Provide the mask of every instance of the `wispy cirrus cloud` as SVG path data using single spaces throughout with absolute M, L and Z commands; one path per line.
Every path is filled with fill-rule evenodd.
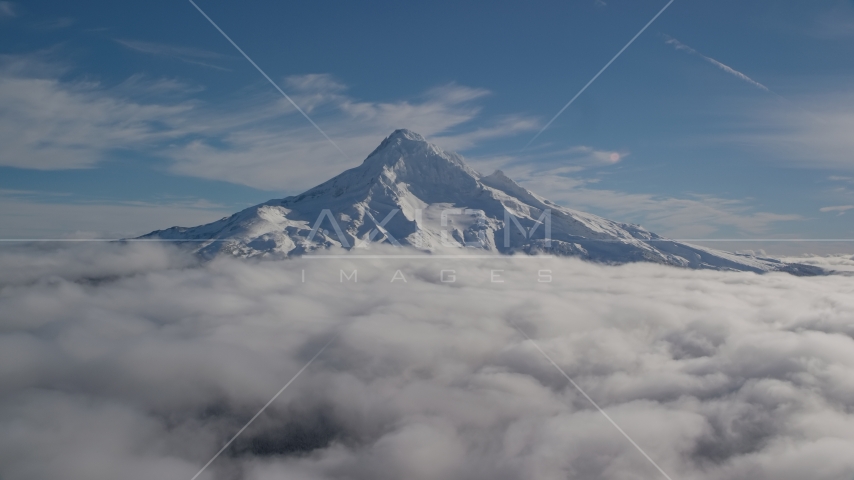
M 537 126 L 536 121 L 522 116 L 502 117 L 474 127 L 471 122 L 480 116 L 481 108 L 475 101 L 489 94 L 487 90 L 451 84 L 433 88 L 411 99 L 389 102 L 364 101 L 345 95 L 342 83 L 330 77 L 313 74 L 288 77 L 284 84 L 294 86 L 291 97 L 303 108 L 311 111 L 323 128 L 354 161 L 344 159 L 321 137 L 295 115 L 295 110 L 283 101 L 271 103 L 265 92 L 240 109 L 245 112 L 247 123 L 237 128 L 231 126 L 233 119 L 225 115 L 205 120 L 210 132 L 205 137 L 172 150 L 168 154 L 175 162 L 172 168 L 173 172 L 208 178 L 222 179 L 259 188 L 299 192 L 354 166 L 377 146 L 384 137 L 396 128 L 408 128 L 445 147 L 469 148 L 485 141 L 532 130 Z
M 686 45 L 674 38 L 667 35 L 662 35 L 666 38 L 665 43 L 672 46 L 677 50 L 686 52 L 699 57 L 727 73 L 758 88 L 770 93 L 770 89 L 766 86 L 754 80 L 745 74 L 713 58 L 709 57 Z
M 465 150 L 495 139 L 537 130 L 537 120 L 517 114 L 484 120 L 479 101 L 489 95 L 488 90 L 452 84 L 435 87 L 410 99 L 394 101 L 364 101 L 348 95 L 345 83 L 325 73 L 286 77 L 284 84 L 299 104 L 312 109 L 318 121 L 354 160 L 344 160 L 327 142 L 302 120 L 292 106 L 261 85 L 253 93 L 212 106 L 186 96 L 198 88 L 175 80 L 134 76 L 113 88 L 94 83 L 59 80 L 62 72 L 48 63 L 6 58 L 8 65 L 0 70 L 0 157 L 2 165 L 38 169 L 88 168 L 96 165 L 117 150 L 130 148 L 166 159 L 172 173 L 235 183 L 285 193 L 299 193 L 358 163 L 394 128 L 411 128 L 448 150 Z M 538 193 L 575 208 L 588 208 L 619 220 L 637 222 L 672 236 L 699 236 L 733 228 L 747 232 L 761 232 L 778 222 L 797 220 L 797 216 L 751 211 L 745 203 L 713 197 L 666 197 L 592 188 L 591 180 L 581 181 L 568 177 L 583 170 L 622 162 L 630 152 L 586 146 L 576 146 L 556 151 L 540 148 L 528 152 L 525 158 L 473 159 L 474 167 L 501 168 Z
M 118 238 L 134 237 L 166 226 L 201 224 L 217 220 L 234 212 L 235 206 L 220 205 L 200 198 L 173 198 L 160 201 L 101 201 L 75 202 L 76 196 L 40 191 L 27 192 L 0 190 L 0 238 L 7 240 L 15 239 Z
M 804 220 L 802 215 L 759 211 L 752 207 L 749 201 L 699 193 L 687 193 L 681 196 L 626 192 L 604 188 L 596 188 L 597 179 L 578 178 L 584 168 L 563 166 L 538 167 L 525 164 L 516 164 L 502 168 L 506 173 L 528 189 L 569 207 L 592 212 L 623 222 L 640 224 L 660 234 L 676 238 L 699 238 L 717 236 L 753 236 L 767 233 L 780 223 Z
M 17 7 L 13 2 L 9 1 L 0 1 L 0 18 L 10 18 L 17 17 Z
M 519 160 L 520 163 L 527 163 L 534 159 L 538 164 L 538 168 L 544 171 L 552 168 L 555 161 L 565 165 L 583 167 L 591 167 L 613 165 L 619 163 L 631 154 L 625 150 L 618 151 L 598 148 L 586 145 L 577 145 L 557 150 L 544 150 L 527 155 Z
M 76 20 L 70 17 L 61 17 L 59 18 L 51 19 L 42 21 L 35 24 L 35 28 L 42 30 L 57 30 L 67 28 L 75 24 Z
M 631 154 L 626 151 L 605 150 L 583 145 L 557 150 L 534 150 L 521 157 L 514 156 L 473 158 L 470 163 L 485 172 L 498 168 L 529 190 L 569 207 L 602 215 L 618 221 L 641 224 L 657 233 L 676 238 L 687 238 L 744 236 L 748 237 L 767 234 L 781 224 L 805 220 L 802 215 L 761 211 L 754 208 L 749 199 L 735 199 L 704 193 L 686 193 L 682 195 L 665 195 L 649 193 L 633 193 L 598 187 L 600 178 L 586 175 L 598 167 L 607 167 L 622 161 Z
M 137 98 L 145 97 L 160 98 L 165 95 L 178 96 L 184 96 L 201 92 L 205 90 L 204 85 L 190 83 L 174 78 L 153 77 L 143 74 L 134 74 L 112 89 L 114 94 Z
M 752 105 L 748 108 L 728 106 L 729 110 L 739 112 L 739 116 L 729 123 L 740 128 L 734 133 L 730 132 L 717 136 L 719 141 L 735 143 L 755 151 L 773 154 L 773 160 L 783 165 L 814 169 L 821 168 L 843 174 L 854 171 L 854 157 L 851 153 L 854 149 L 854 115 L 850 107 L 854 101 L 854 91 L 846 87 L 828 87 L 820 94 L 805 94 L 795 97 L 795 102 L 780 102 Z M 793 105 L 804 106 L 793 109 Z
M 534 129 L 537 121 L 518 115 L 471 123 L 482 114 L 478 101 L 489 94 L 487 90 L 454 84 L 438 86 L 409 99 L 394 101 L 366 101 L 346 95 L 346 85 L 328 74 L 295 75 L 284 79 L 296 102 L 315 113 L 325 129 L 355 161 L 344 159 L 299 118 L 295 109 L 264 86 L 257 86 L 239 99 L 226 99 L 216 106 L 193 99 L 190 95 L 201 88 L 172 79 L 151 79 L 137 74 L 113 88 L 91 81 L 67 80 L 69 69 L 58 65 L 48 55 L 3 56 L 0 66 L 0 165 L 43 170 L 92 167 L 122 148 L 169 159 L 174 173 L 237 183 L 258 188 L 297 193 L 351 167 L 395 128 L 409 128 L 457 148 L 469 148 L 487 140 Z M 196 56 L 216 59 L 218 54 L 201 52 Z
M 848 87 L 850 80 L 832 84 L 822 89 L 822 94 L 790 94 L 784 97 L 743 73 L 699 52 L 670 36 L 664 35 L 665 43 L 677 49 L 699 57 L 729 74 L 772 95 L 779 101 L 772 103 L 755 103 L 746 108 L 743 99 L 739 99 L 737 104 L 724 102 L 723 107 L 731 119 L 728 123 L 726 132 L 717 132 L 707 137 L 706 141 L 734 143 L 752 150 L 756 149 L 774 153 L 773 159 L 792 166 L 849 170 L 854 169 L 854 158 L 850 153 L 854 148 L 854 118 L 850 106 L 854 97 L 854 92 Z
M 63 69 L 55 64 L 36 57 L 3 56 L 0 60 L 0 165 L 41 170 L 88 168 L 103 160 L 109 152 L 122 149 L 150 147 L 163 140 L 178 138 L 199 128 L 186 122 L 188 113 L 195 108 L 191 101 L 182 100 L 167 104 L 143 103 L 124 95 L 119 95 L 100 84 L 89 81 L 65 81 L 58 79 Z
M 807 33 L 815 37 L 825 39 L 839 39 L 854 36 L 854 4 L 849 0 L 833 0 L 829 2 L 824 2 L 825 6 L 824 10 L 818 12 L 812 22 L 808 24 Z
M 324 93 L 326 94 L 342 92 L 347 90 L 347 86 L 330 74 L 322 73 L 324 74 L 311 74 L 295 75 L 289 76 L 284 79 L 284 84 L 288 89 L 301 92 Z
M 831 212 L 837 212 L 839 216 L 845 214 L 849 210 L 854 209 L 854 205 L 841 205 L 837 206 L 829 206 L 820 208 L 819 211 L 824 213 Z
M 186 63 L 205 67 L 225 71 L 230 71 L 230 69 L 211 63 L 216 60 L 222 60 L 231 58 L 225 55 L 207 50 L 192 47 L 178 46 L 137 40 L 121 39 L 115 39 L 115 42 L 127 48 L 140 53 L 176 59 Z
M 500 118 L 492 125 L 484 127 L 480 127 L 473 130 L 454 134 L 443 134 L 433 137 L 432 141 L 441 144 L 443 148 L 450 150 L 464 150 L 475 147 L 484 141 L 502 137 L 515 135 L 521 132 L 532 131 L 539 127 L 540 123 L 536 119 L 520 115 L 508 115 Z

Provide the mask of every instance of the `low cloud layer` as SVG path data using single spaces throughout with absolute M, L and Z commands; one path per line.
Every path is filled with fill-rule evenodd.
M 281 262 L 249 262 L 223 258 L 202 266 L 175 250 L 152 244 L 102 245 L 0 250 L 0 479 L 189 478 L 334 335 L 334 343 L 198 478 L 413 479 L 476 478 L 493 479 L 556 478 L 601 479 L 661 478 L 660 474 L 512 326 L 519 325 L 674 479 L 836 479 L 854 476 L 854 413 L 854 285 L 849 277 L 799 278 L 783 274 L 700 272 L 640 264 L 609 268 L 568 259 L 303 259 Z
M 787 257 L 782 257 L 781 260 L 790 263 L 799 263 L 818 266 L 826 270 L 841 274 L 847 274 L 854 275 L 854 256 L 850 255 L 827 255 L 823 256 L 815 255 L 807 255 Z

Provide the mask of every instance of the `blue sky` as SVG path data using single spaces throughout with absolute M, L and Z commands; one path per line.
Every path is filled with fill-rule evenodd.
M 460 152 L 483 174 L 499 168 L 528 188 L 567 206 L 638 224 L 677 238 L 854 238 L 854 4 L 851 0 L 674 2 L 527 150 L 522 147 L 667 2 L 642 0 L 546 2 L 246 2 L 203 0 L 197 2 L 345 151 L 347 159 L 329 145 L 187 1 L 108 2 L 68 1 L 0 2 L 0 235 L 6 238 L 131 235 L 163 227 L 204 223 L 266 199 L 298 193 L 358 163 L 394 128 L 411 128 L 444 148 Z M 797 247 L 817 251 L 813 243 Z

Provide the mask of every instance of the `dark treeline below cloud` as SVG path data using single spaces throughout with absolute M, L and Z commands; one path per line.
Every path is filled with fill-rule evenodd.
M 332 337 L 334 343 L 198 478 L 203 479 L 662 479 L 645 458 L 550 365 L 512 325 L 521 326 L 673 479 L 851 479 L 854 469 L 854 278 L 841 276 L 799 278 L 787 275 L 693 271 L 643 264 L 609 267 L 567 259 L 305 259 L 256 262 L 223 258 L 204 264 L 164 246 L 131 244 L 0 250 L 0 479 L 189 479 Z M 454 270 L 455 283 L 442 283 L 441 270 Z M 545 282 L 541 270 L 551 270 L 552 282 Z M 342 282 L 341 271 L 358 276 Z

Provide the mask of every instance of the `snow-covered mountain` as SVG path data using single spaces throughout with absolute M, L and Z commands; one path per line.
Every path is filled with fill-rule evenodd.
M 612 264 L 643 261 L 693 268 L 763 272 L 786 271 L 797 274 L 814 274 L 822 272 L 818 268 L 714 250 L 666 239 L 635 225 L 620 223 L 557 205 L 523 188 L 499 171 L 485 177 L 471 169 L 459 155 L 442 150 L 411 130 L 396 130 L 361 164 L 299 195 L 265 202 L 209 224 L 190 228 L 174 227 L 150 233 L 140 238 L 173 240 L 187 245 L 206 257 L 221 254 L 283 258 L 337 248 L 369 252 L 372 245 L 383 243 L 435 253 L 465 253 L 526 254 L 547 253 Z

